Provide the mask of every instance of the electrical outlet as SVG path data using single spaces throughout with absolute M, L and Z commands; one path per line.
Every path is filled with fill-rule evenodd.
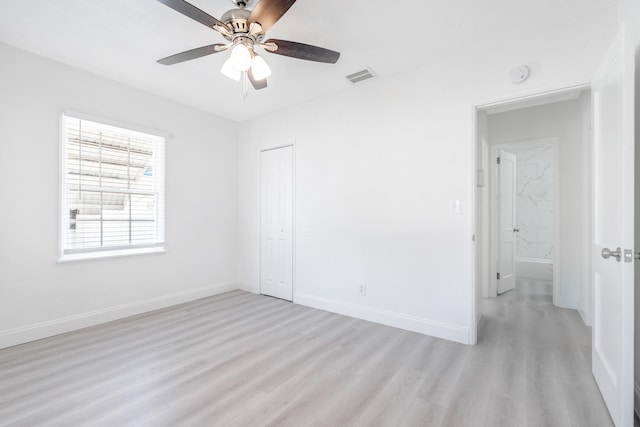
M 360 296 L 366 296 L 366 291 L 367 285 L 363 283 L 364 284 L 360 284 L 359 288 L 359 292 Z

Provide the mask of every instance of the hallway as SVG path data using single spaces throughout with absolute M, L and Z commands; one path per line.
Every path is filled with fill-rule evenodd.
M 611 426 L 612 422 L 591 372 L 591 329 L 585 325 L 577 311 L 555 307 L 552 303 L 551 283 L 522 279 L 518 279 L 517 288 L 494 299 L 483 300 L 483 317 L 480 324 L 478 347 L 472 351 L 493 353 L 495 373 L 491 389 L 489 412 L 486 425 L 528 425 L 524 424 L 513 424 L 514 420 L 527 419 L 529 426 L 551 425 L 556 426 Z

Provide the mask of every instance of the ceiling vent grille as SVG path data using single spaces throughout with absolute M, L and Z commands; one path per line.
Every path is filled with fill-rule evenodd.
M 369 68 L 365 69 L 349 75 L 345 77 L 354 84 L 362 81 L 370 79 L 375 77 L 373 73 Z

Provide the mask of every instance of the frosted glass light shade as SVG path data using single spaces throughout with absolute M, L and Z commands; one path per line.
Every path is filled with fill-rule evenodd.
M 231 54 L 230 58 L 233 64 L 238 70 L 243 71 L 247 71 L 251 66 L 251 55 L 248 49 L 244 44 L 240 43 L 233 48 Z
M 251 68 L 253 76 L 255 80 L 262 80 L 270 76 L 272 72 L 269 66 L 263 58 L 257 55 L 252 58 Z
M 224 62 L 224 63 L 221 69 L 221 73 L 233 80 L 238 81 L 240 80 L 241 74 L 242 72 L 234 66 L 233 62 L 231 57 Z

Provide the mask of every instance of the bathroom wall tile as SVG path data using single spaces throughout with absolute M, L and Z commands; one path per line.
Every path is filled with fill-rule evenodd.
M 551 259 L 553 251 L 553 149 L 551 144 L 538 144 L 540 145 L 508 150 L 517 156 L 517 197 L 516 201 L 517 225 L 521 232 L 516 235 L 517 247 L 517 255 L 521 257 Z

